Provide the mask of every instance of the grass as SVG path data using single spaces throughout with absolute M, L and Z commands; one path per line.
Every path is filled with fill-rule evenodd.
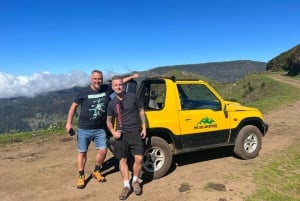
M 186 192 L 190 191 L 192 186 L 188 183 L 186 181 L 185 183 L 181 183 L 180 187 L 178 189 L 179 192 Z
M 209 182 L 204 186 L 204 190 L 205 189 L 209 191 L 215 190 L 220 191 L 224 191 L 225 193 L 226 189 L 226 186 L 224 184 Z
M 227 100 L 236 101 L 248 106 L 257 108 L 264 112 L 272 110 L 282 105 L 291 103 L 297 100 L 300 100 L 300 89 L 286 84 L 275 81 L 268 77 L 266 73 L 254 73 L 247 76 L 243 79 L 235 83 L 231 83 L 223 85 L 217 85 L 216 87 L 222 96 Z
M 246 201 L 271 201 L 275 200 L 296 201 L 300 201 L 300 148 L 299 144 L 293 146 L 289 148 L 277 155 L 273 160 L 253 174 L 259 190 L 257 193 L 249 197 Z
M 0 147 L 6 145 L 8 145 L 14 143 L 18 143 L 25 142 L 33 138 L 34 137 L 47 137 L 53 135 L 60 135 L 65 134 L 65 129 L 57 129 L 53 130 L 41 130 L 29 132 L 12 133 L 6 134 L 1 134 L 0 137 Z
M 299 75 L 292 77 L 295 79 L 300 80 L 300 73 Z

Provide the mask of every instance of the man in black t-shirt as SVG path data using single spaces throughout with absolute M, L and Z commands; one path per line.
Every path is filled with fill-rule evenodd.
M 143 140 L 146 136 L 146 119 L 144 110 L 143 105 L 136 95 L 137 94 L 131 93 L 124 93 L 123 88 L 123 83 L 121 77 L 112 77 L 112 88 L 116 95 L 109 103 L 107 109 L 107 127 L 112 134 L 115 139 L 115 151 L 114 153 L 119 162 L 120 171 L 123 179 L 124 187 L 119 197 L 120 200 L 124 200 L 128 197 L 131 192 L 132 187 L 136 195 L 140 195 L 142 191 L 138 178 L 140 175 L 142 168 L 143 157 L 144 151 L 144 145 Z M 129 151 L 133 157 L 134 156 L 133 172 L 132 185 L 130 185 L 129 178 L 129 174 L 127 162 L 127 158 L 130 156 Z M 116 129 L 114 129 L 114 120 L 115 118 Z
M 66 129 L 69 133 L 73 128 L 72 122 L 78 106 L 80 106 L 80 112 L 78 124 L 78 132 L 77 139 L 78 155 L 77 157 L 79 177 L 77 181 L 77 188 L 84 188 L 86 183 L 85 182 L 85 177 L 84 170 L 87 159 L 87 152 L 89 146 L 92 140 L 96 147 L 97 151 L 94 171 L 92 174 L 95 179 L 100 182 L 106 181 L 105 177 L 101 175 L 100 171 L 103 163 L 105 159 L 107 151 L 106 139 L 107 139 L 105 128 L 106 128 L 106 115 L 107 105 L 110 99 L 110 96 L 113 92 L 111 86 L 103 83 L 103 76 L 102 72 L 98 70 L 93 70 L 91 76 L 91 85 L 81 90 L 75 98 L 69 110 L 66 126 Z M 123 78 L 123 81 L 126 82 L 134 78 L 138 77 L 138 74 L 134 74 L 134 75 Z

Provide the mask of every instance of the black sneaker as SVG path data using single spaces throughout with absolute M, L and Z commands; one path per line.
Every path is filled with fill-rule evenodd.
M 124 187 L 120 195 L 119 194 L 119 199 L 122 200 L 126 200 L 130 194 L 131 193 L 131 189 L 127 187 Z

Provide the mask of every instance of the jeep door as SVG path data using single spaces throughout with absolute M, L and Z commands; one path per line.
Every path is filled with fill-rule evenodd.
M 178 84 L 177 87 L 181 104 L 181 109 L 179 112 L 179 119 L 181 132 L 183 139 L 183 149 L 199 149 L 203 148 L 207 146 L 217 146 L 218 144 L 222 144 L 227 143 L 229 137 L 230 125 L 229 119 L 225 115 L 222 109 L 222 103 L 214 93 L 204 84 Z

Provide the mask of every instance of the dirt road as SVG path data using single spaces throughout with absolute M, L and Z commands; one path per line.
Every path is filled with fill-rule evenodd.
M 229 149 L 222 149 L 205 151 L 188 154 L 175 158 L 176 165 L 167 176 L 160 179 L 151 181 L 143 185 L 144 191 L 141 196 L 132 195 L 126 200 L 149 201 L 200 201 L 242 201 L 249 195 L 255 192 L 256 186 L 253 180 L 252 173 L 275 156 L 281 150 L 295 143 L 300 143 L 299 129 L 300 113 L 300 101 L 282 107 L 265 115 L 265 119 L 270 125 L 269 133 L 263 140 L 263 146 L 258 158 L 251 160 L 241 160 L 234 157 Z M 114 168 L 114 163 L 109 152 L 106 164 L 107 183 L 98 183 L 94 179 L 90 179 L 85 189 L 80 190 L 76 189 L 77 172 L 76 167 L 76 139 L 65 136 L 54 136 L 45 138 L 36 137 L 29 143 L 14 144 L 0 149 L 0 197 L 2 201 L 67 201 L 118 200 L 118 196 L 122 188 L 121 176 Z M 89 152 L 86 172 L 87 176 L 93 171 L 95 151 L 92 146 Z M 204 185 L 215 184 L 212 188 L 206 189 Z

